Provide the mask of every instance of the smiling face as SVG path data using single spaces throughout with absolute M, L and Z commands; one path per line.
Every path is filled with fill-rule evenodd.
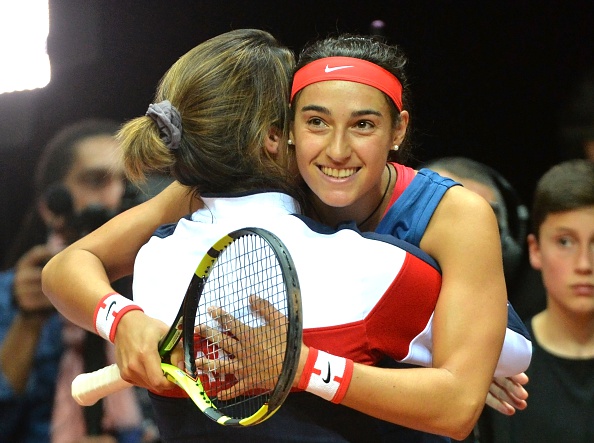
M 594 315 L 594 205 L 570 211 L 552 213 L 547 216 L 540 227 L 538 241 L 534 235 L 529 236 L 530 261 L 533 267 L 542 271 L 543 281 L 547 291 L 549 309 L 555 309 L 579 314 Z
M 400 123 L 395 127 L 386 95 L 371 86 L 347 81 L 326 81 L 306 86 L 294 102 L 295 117 L 291 135 L 296 147 L 297 164 L 304 180 L 317 197 L 315 203 L 335 208 L 342 208 L 342 217 L 358 220 L 365 216 L 377 205 L 383 194 L 387 183 L 386 161 L 389 151 L 403 140 L 408 122 L 408 112 L 402 111 Z

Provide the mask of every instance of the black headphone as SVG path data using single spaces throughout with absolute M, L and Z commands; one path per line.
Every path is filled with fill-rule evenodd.
M 493 207 L 496 214 L 500 232 L 505 277 L 507 284 L 511 283 L 520 269 L 526 253 L 526 236 L 528 232 L 529 220 L 529 212 L 514 188 L 501 174 L 491 167 L 466 157 L 444 157 L 428 161 L 424 166 L 429 168 L 444 169 L 458 176 L 471 178 L 473 175 L 480 181 L 479 177 L 482 176 L 485 182 L 490 181 L 496 187 L 505 208 L 499 208 L 496 203 Z
M 491 177 L 497 186 L 506 207 L 507 223 L 501 223 L 500 214 L 497 214 L 500 228 L 500 235 L 501 239 L 504 270 L 505 275 L 508 282 L 512 280 L 516 273 L 520 268 L 526 252 L 526 237 L 528 232 L 529 220 L 529 211 L 526 205 L 522 201 L 518 193 L 508 181 L 499 173 L 492 168 L 484 165 L 485 170 Z

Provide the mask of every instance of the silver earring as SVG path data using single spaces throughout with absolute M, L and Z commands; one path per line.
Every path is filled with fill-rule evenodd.
M 399 147 L 398 145 L 394 145 L 392 149 L 394 151 L 398 151 Z
M 293 141 L 290 139 L 289 138 L 287 142 L 289 146 L 290 144 L 291 146 L 294 145 Z

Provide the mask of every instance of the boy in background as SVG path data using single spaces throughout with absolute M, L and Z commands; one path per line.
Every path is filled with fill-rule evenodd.
M 547 307 L 526 322 L 533 339 L 533 353 L 530 366 L 526 372 L 528 376 L 529 406 L 510 417 L 495 417 L 495 442 L 543 443 L 564 441 L 579 442 L 594 441 L 594 162 L 578 159 L 560 163 L 544 174 L 537 184 L 531 216 L 533 231 L 528 237 L 529 258 L 532 267 L 540 271 L 546 292 Z

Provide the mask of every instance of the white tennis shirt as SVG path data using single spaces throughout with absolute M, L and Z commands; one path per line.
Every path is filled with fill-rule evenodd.
M 212 244 L 231 231 L 247 227 L 257 227 L 269 230 L 284 242 L 295 264 L 300 285 L 303 313 L 304 341 L 307 345 L 366 364 L 374 364 L 386 355 L 402 362 L 423 366 L 431 366 L 432 347 L 431 324 L 441 284 L 441 277 L 437 264 L 420 249 L 389 236 L 372 233 L 361 234 L 353 224 L 337 230 L 329 228 L 298 215 L 299 209 L 292 197 L 276 192 L 265 192 L 233 197 L 202 198 L 206 206 L 174 225 L 163 226 L 141 249 L 134 265 L 133 298 L 148 315 L 172 324 L 197 265 Z M 496 372 L 496 376 L 511 376 L 524 371 L 528 366 L 531 355 L 531 344 L 528 339 L 508 328 L 502 353 Z

